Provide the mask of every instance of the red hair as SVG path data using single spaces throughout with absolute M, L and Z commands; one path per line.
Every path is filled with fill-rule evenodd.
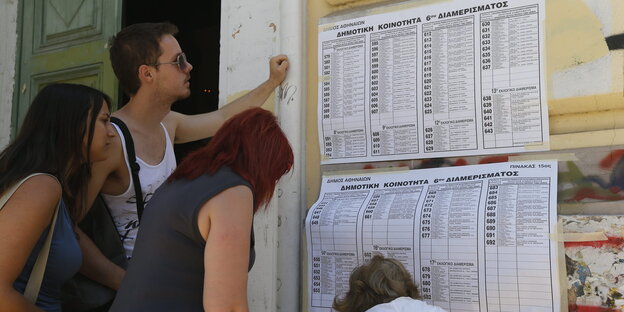
M 285 135 L 279 126 L 275 116 L 269 111 L 259 108 L 251 108 L 232 117 L 224 123 L 207 145 L 188 155 L 166 181 L 170 182 L 181 179 L 192 180 L 204 174 L 213 174 L 222 167 L 228 167 L 238 174 L 251 184 L 254 197 L 254 214 L 262 205 L 266 206 L 272 197 L 277 181 L 292 168 L 294 159 L 291 147 Z

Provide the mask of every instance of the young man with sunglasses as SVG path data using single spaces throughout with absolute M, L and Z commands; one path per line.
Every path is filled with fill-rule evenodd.
M 140 166 L 139 176 L 145 203 L 149 200 L 154 191 L 162 184 L 177 165 L 173 153 L 173 143 L 183 143 L 211 137 L 228 118 L 248 108 L 262 105 L 285 78 L 288 66 L 288 58 L 282 54 L 269 60 L 270 78 L 244 96 L 213 112 L 196 115 L 186 115 L 171 111 L 173 102 L 190 97 L 189 78 L 193 67 L 188 61 L 174 36 L 178 31 L 177 27 L 168 23 L 139 23 L 124 28 L 111 40 L 110 56 L 113 69 L 125 92 L 130 98 L 128 103 L 112 115 L 122 120 L 128 127 L 134 142 L 137 162 Z M 123 242 L 127 258 L 131 257 L 139 225 L 134 188 L 121 132 L 117 128 L 118 138 L 112 144 L 109 159 L 93 165 L 92 176 L 89 182 L 89 199 L 91 203 L 98 193 L 103 193 Z M 106 259 L 85 235 L 80 234 L 84 256 L 82 273 L 114 289 L 118 288 L 125 271 Z

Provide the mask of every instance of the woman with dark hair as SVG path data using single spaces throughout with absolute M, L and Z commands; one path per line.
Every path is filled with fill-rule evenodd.
M 111 100 L 103 93 L 87 86 L 68 84 L 51 84 L 42 89 L 32 103 L 15 140 L 0 153 L 0 195 L 8 192 L 17 183 L 27 178 L 17 189 L 0 210 L 0 311 L 61 311 L 60 289 L 62 284 L 73 276 L 81 266 L 82 256 L 76 237 L 75 225 L 85 214 L 86 189 L 92 163 L 106 159 L 108 155 L 108 145 L 115 135 L 109 121 Z M 33 267 L 50 229 L 58 205 L 58 215 L 52 231 L 52 238 L 41 286 L 35 303 L 30 303 L 23 294 Z
M 234 116 L 225 123 L 206 146 L 189 155 L 154 194 L 144 211 L 133 257 L 111 310 L 112 311 L 247 311 L 247 274 L 254 261 L 252 225 L 253 215 L 269 203 L 278 180 L 289 171 L 293 163 L 293 154 L 288 141 L 271 112 L 258 108 L 252 108 Z
M 349 280 L 349 289 L 346 295 L 341 299 L 337 297 L 334 299 L 333 308 L 339 312 L 446 312 L 441 308 L 429 305 L 420 300 L 419 292 L 410 274 L 399 260 L 384 257 L 378 254 L 373 257 L 368 263 L 357 268 L 352 273 Z

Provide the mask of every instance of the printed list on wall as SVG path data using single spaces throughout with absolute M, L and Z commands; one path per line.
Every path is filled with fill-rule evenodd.
M 365 263 L 377 253 L 401 261 L 411 273 L 419 287 L 423 300 L 451 312 L 468 311 L 560 311 L 561 303 L 557 243 L 548 236 L 556 232 L 557 216 L 556 211 L 557 161 L 539 161 L 414 170 L 398 173 L 368 175 L 324 177 L 319 198 L 309 211 L 305 223 L 308 253 L 308 312 L 330 312 L 335 295 L 343 296 L 349 290 L 349 277 L 354 268 Z
M 318 100 L 318 132 L 323 164 L 379 161 L 522 152 L 548 149 L 549 132 L 544 69 L 544 0 L 520 0 L 493 2 L 457 0 L 451 2 L 413 8 L 320 25 L 318 39 Z

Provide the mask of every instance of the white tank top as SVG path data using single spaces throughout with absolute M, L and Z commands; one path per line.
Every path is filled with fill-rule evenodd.
M 121 131 L 117 125 L 113 124 L 122 141 L 124 157 L 130 180 L 129 186 L 123 194 L 117 195 L 110 195 L 102 193 L 104 199 L 109 208 L 115 224 L 120 235 L 128 259 L 131 258 L 139 226 L 139 222 L 137 212 L 135 191 L 126 150 L 125 139 Z M 140 167 L 139 174 L 145 206 L 147 210 L 148 202 L 157 188 L 166 180 L 176 167 L 176 161 L 172 143 L 170 139 L 167 131 L 163 124 L 161 123 L 166 139 L 166 145 L 164 157 L 160 163 L 156 165 L 149 165 L 138 157 L 136 157 L 138 163 Z

